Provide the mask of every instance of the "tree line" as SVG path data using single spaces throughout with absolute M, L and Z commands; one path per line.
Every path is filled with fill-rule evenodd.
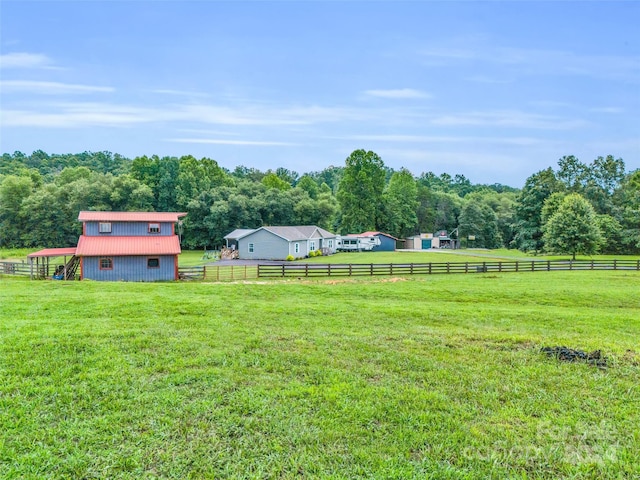
M 0 247 L 56 247 L 74 245 L 82 229 L 76 218 L 80 210 L 143 211 L 182 211 L 188 214 L 182 227 L 183 248 L 214 248 L 224 244 L 223 237 L 235 228 L 255 228 L 265 225 L 315 225 L 343 234 L 373 230 L 386 232 L 400 239 L 421 233 L 445 230 L 458 236 L 464 246 L 489 248 L 506 247 L 536 252 L 551 251 L 562 253 L 631 253 L 640 251 L 640 169 L 627 173 L 623 160 L 611 156 L 599 157 L 588 165 L 571 156 L 561 157 L 556 170 L 549 168 L 531 175 L 521 189 L 499 184 L 487 185 L 473 184 L 463 175 L 425 173 L 415 176 L 406 169 L 395 170 L 388 167 L 374 151 L 355 150 L 342 165 L 302 174 L 283 168 L 266 171 L 240 166 L 231 171 L 209 158 L 142 156 L 131 159 L 109 152 L 51 155 L 43 152 L 4 154 L 0 165 Z

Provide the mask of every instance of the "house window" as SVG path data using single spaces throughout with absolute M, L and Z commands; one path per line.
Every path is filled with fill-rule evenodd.
M 299 253 L 299 244 L 297 243 L 294 244 L 294 249 L 295 253 Z
M 333 240 L 329 239 L 328 242 L 328 248 L 331 249 L 333 248 Z
M 153 234 L 159 234 L 161 230 L 161 226 L 160 223 L 149 223 L 148 228 L 148 233 Z
M 99 265 L 99 269 L 102 270 L 112 270 L 113 268 L 113 259 L 111 258 L 100 258 Z
M 254 243 L 249 243 L 248 246 L 248 252 L 250 253 L 254 253 Z
M 159 258 L 148 258 L 147 261 L 147 267 L 150 268 L 159 268 L 160 266 Z
M 112 224 L 109 222 L 99 222 L 99 233 L 111 233 L 112 231 Z
M 311 251 L 315 251 L 316 247 L 315 249 L 315 242 L 316 241 L 312 240 L 310 242 L 310 249 Z

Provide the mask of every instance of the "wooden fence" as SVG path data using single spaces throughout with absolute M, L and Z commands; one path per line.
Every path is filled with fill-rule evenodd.
M 231 281 L 237 280 L 258 279 L 258 266 L 241 265 L 231 266 L 205 266 L 183 267 L 179 267 L 179 277 L 182 280 Z
M 532 261 L 455 262 L 437 263 L 383 264 L 302 264 L 258 265 L 257 277 L 261 278 L 276 277 L 320 277 L 343 276 L 368 276 L 381 275 L 390 276 L 468 273 L 487 273 L 553 271 L 566 270 L 636 270 L 640 271 L 640 260 L 601 260 L 571 261 L 561 260 L 553 261 Z
M 2 261 L 4 262 L 0 262 L 0 276 L 5 275 L 30 276 L 32 272 L 30 263 L 16 262 L 6 262 Z M 39 275 L 34 264 L 33 271 L 33 275 Z M 40 265 L 41 274 L 44 275 L 44 268 Z
M 374 276 L 378 275 L 393 276 L 468 273 L 492 273 L 576 270 L 631 270 L 640 271 L 640 260 L 617 260 L 581 260 L 577 261 L 555 260 L 468 262 L 389 264 L 312 264 L 286 263 L 275 265 L 260 264 L 255 266 L 242 265 L 232 266 L 205 266 L 179 267 L 179 279 L 184 280 L 213 281 L 230 281 L 262 278 L 360 276 Z M 28 263 L 12 262 L 0 262 L 0 276 L 9 275 L 30 276 L 32 272 L 31 267 Z M 37 277 L 44 278 L 44 273 L 39 274 L 34 265 L 33 274 Z

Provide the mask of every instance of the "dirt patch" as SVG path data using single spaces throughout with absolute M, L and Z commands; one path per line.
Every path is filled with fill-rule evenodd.
M 607 367 L 607 359 L 602 354 L 599 349 L 589 353 L 583 351 L 562 346 L 557 346 L 555 347 L 542 347 L 540 351 L 551 357 L 553 357 L 560 361 L 572 362 L 576 362 L 580 361 L 591 364 L 598 367 Z

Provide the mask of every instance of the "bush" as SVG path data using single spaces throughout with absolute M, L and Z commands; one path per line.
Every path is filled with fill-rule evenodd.
M 323 255 L 322 250 L 319 249 L 315 251 L 315 255 L 317 256 L 321 256 Z
M 293 255 L 289 255 L 286 257 L 286 261 L 292 261 L 294 260 L 294 256 Z
M 312 250 L 313 251 L 310 251 L 308 256 L 311 258 L 311 257 L 315 257 L 316 256 L 316 252 Z

